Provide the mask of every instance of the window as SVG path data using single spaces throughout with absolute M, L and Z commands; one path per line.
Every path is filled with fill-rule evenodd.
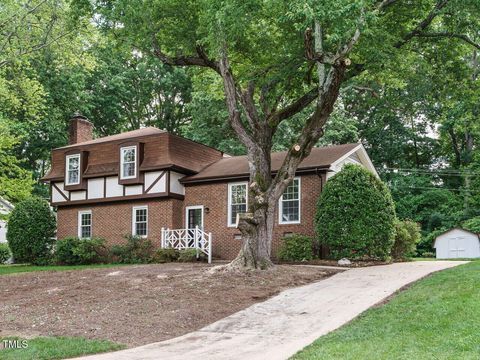
M 89 209 L 89 211 L 80 211 L 78 214 L 78 237 L 81 238 L 91 238 L 92 236 L 92 213 Z
M 66 158 L 66 185 L 76 185 L 80 183 L 80 154 L 76 154 L 74 155 L 68 155 Z
M 247 211 L 247 201 L 248 197 L 247 190 L 247 183 L 233 183 L 228 185 L 228 226 L 232 227 L 236 225 L 237 214 L 246 213 Z
M 136 154 L 137 150 L 136 146 L 125 147 L 121 148 L 121 176 L 120 174 L 121 179 L 128 179 L 136 177 Z
M 279 201 L 279 223 L 282 224 L 300 223 L 300 178 L 294 178 L 292 182 L 285 190 Z
M 139 207 L 134 207 L 133 209 L 132 222 L 132 234 L 135 236 L 147 237 L 148 219 L 148 210 L 147 206 L 143 206 Z

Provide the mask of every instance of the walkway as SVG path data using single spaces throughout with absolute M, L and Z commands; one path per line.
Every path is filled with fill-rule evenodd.
M 81 359 L 96 360 L 150 360 L 167 359 L 171 360 L 202 359 L 208 360 L 225 359 L 270 359 L 286 359 L 321 336 L 341 326 L 354 318 L 370 307 L 380 302 L 404 286 L 433 272 L 456 266 L 466 262 L 456 261 L 421 261 L 352 269 L 337 274 L 325 280 L 304 286 L 287 290 L 264 302 L 255 305 L 189 334 L 165 341 L 111 353 L 89 356 Z

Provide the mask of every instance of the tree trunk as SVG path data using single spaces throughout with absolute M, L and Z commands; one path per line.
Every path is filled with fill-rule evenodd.
M 230 263 L 228 267 L 237 268 L 266 269 L 272 266 L 271 255 L 271 248 L 274 218 L 274 208 L 267 206 L 262 206 L 256 211 L 251 218 L 243 218 L 239 224 L 239 228 L 242 233 L 243 244 L 241 249 L 235 260 Z

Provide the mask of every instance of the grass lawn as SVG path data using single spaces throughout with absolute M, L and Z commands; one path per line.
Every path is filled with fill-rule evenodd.
M 292 359 L 383 359 L 416 359 L 480 359 L 480 335 L 478 330 L 480 322 L 480 260 L 471 263 L 437 273 L 414 284 L 408 289 L 395 296 L 392 300 L 383 306 L 368 310 L 357 319 L 337 330 L 319 339 L 292 357 Z
M 10 274 L 27 272 L 40 271 L 58 271 L 77 270 L 93 268 L 104 268 L 120 266 L 125 266 L 129 264 L 106 264 L 84 265 L 56 266 L 41 266 L 18 264 L 20 265 L 0 265 L 0 275 L 6 275 Z
M 79 337 L 39 337 L 26 340 L 28 345 L 26 348 L 12 349 L 8 349 L 4 348 L 0 349 L 0 359 L 5 360 L 28 360 L 32 359 L 39 360 L 62 359 L 91 354 L 122 349 L 126 346 L 120 344 L 116 344 L 112 342 L 103 340 L 91 340 Z M 1 338 L 1 342 L 2 348 L 4 339 L 14 340 L 19 338 L 9 338 Z

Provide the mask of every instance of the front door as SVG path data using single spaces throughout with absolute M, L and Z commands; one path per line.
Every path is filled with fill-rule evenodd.
M 188 238 L 189 240 L 188 247 L 194 247 L 194 238 L 195 234 L 194 229 L 198 226 L 199 229 L 203 229 L 203 206 L 190 206 L 186 208 L 186 227 L 189 234 Z

